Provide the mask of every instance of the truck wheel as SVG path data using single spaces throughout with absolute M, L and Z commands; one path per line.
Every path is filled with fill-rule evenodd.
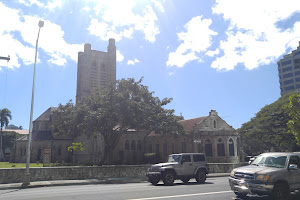
M 198 170 L 198 172 L 196 174 L 195 178 L 197 182 L 198 183 L 203 184 L 206 180 L 206 173 L 202 170 Z
M 243 199 L 247 196 L 247 193 L 244 193 L 234 192 L 238 198 Z
M 182 178 L 181 181 L 186 184 L 187 183 L 189 182 L 190 178 Z
M 279 183 L 275 185 L 272 192 L 271 197 L 274 200 L 286 200 L 290 199 L 290 195 L 289 186 L 287 184 L 283 183 Z
M 157 184 L 160 180 L 161 179 L 155 178 L 149 178 L 149 182 L 153 185 L 157 185 Z
M 164 173 L 163 178 L 163 183 L 166 185 L 173 185 L 175 178 L 175 176 L 173 172 L 169 171 L 168 171 Z

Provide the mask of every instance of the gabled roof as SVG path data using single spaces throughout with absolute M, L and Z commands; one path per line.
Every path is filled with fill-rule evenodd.
M 57 107 L 51 107 L 48 109 L 41 115 L 35 120 L 33 121 L 49 121 L 50 119 L 51 114 L 56 110 L 57 110 Z
M 200 123 L 204 121 L 208 116 L 202 116 L 204 117 L 200 117 L 186 120 L 180 120 L 179 123 L 183 125 L 181 126 L 183 126 L 185 131 L 192 132 L 195 125 Z

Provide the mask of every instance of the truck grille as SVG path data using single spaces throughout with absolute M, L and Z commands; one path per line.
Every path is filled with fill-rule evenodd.
M 160 167 L 158 166 L 151 166 L 150 170 L 148 171 L 155 172 L 159 172 Z
M 237 172 L 236 172 L 234 176 L 235 178 L 240 179 L 250 180 L 254 180 L 254 174 L 247 173 Z

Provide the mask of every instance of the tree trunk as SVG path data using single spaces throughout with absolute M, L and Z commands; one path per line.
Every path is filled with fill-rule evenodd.
M 3 151 L 2 138 L 2 127 L 1 125 L 0 136 L 0 161 L 3 161 L 4 156 Z

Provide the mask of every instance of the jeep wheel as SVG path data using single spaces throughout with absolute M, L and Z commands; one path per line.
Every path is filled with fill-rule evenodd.
M 160 180 L 161 179 L 155 178 L 149 178 L 149 182 L 153 185 L 157 185 L 157 184 Z
M 288 200 L 290 197 L 290 193 L 288 185 L 284 183 L 279 183 L 275 185 L 271 195 L 271 198 L 274 200 Z
M 163 183 L 166 185 L 173 185 L 175 178 L 175 176 L 173 172 L 169 171 L 168 171 L 164 173 L 163 178 Z
M 238 198 L 243 199 L 247 196 L 247 193 L 244 193 L 234 192 Z
M 189 182 L 190 178 L 182 178 L 181 181 L 186 184 L 187 183 Z
M 202 170 L 198 170 L 198 172 L 196 174 L 195 178 L 197 182 L 198 183 L 203 184 L 206 180 L 206 173 Z

